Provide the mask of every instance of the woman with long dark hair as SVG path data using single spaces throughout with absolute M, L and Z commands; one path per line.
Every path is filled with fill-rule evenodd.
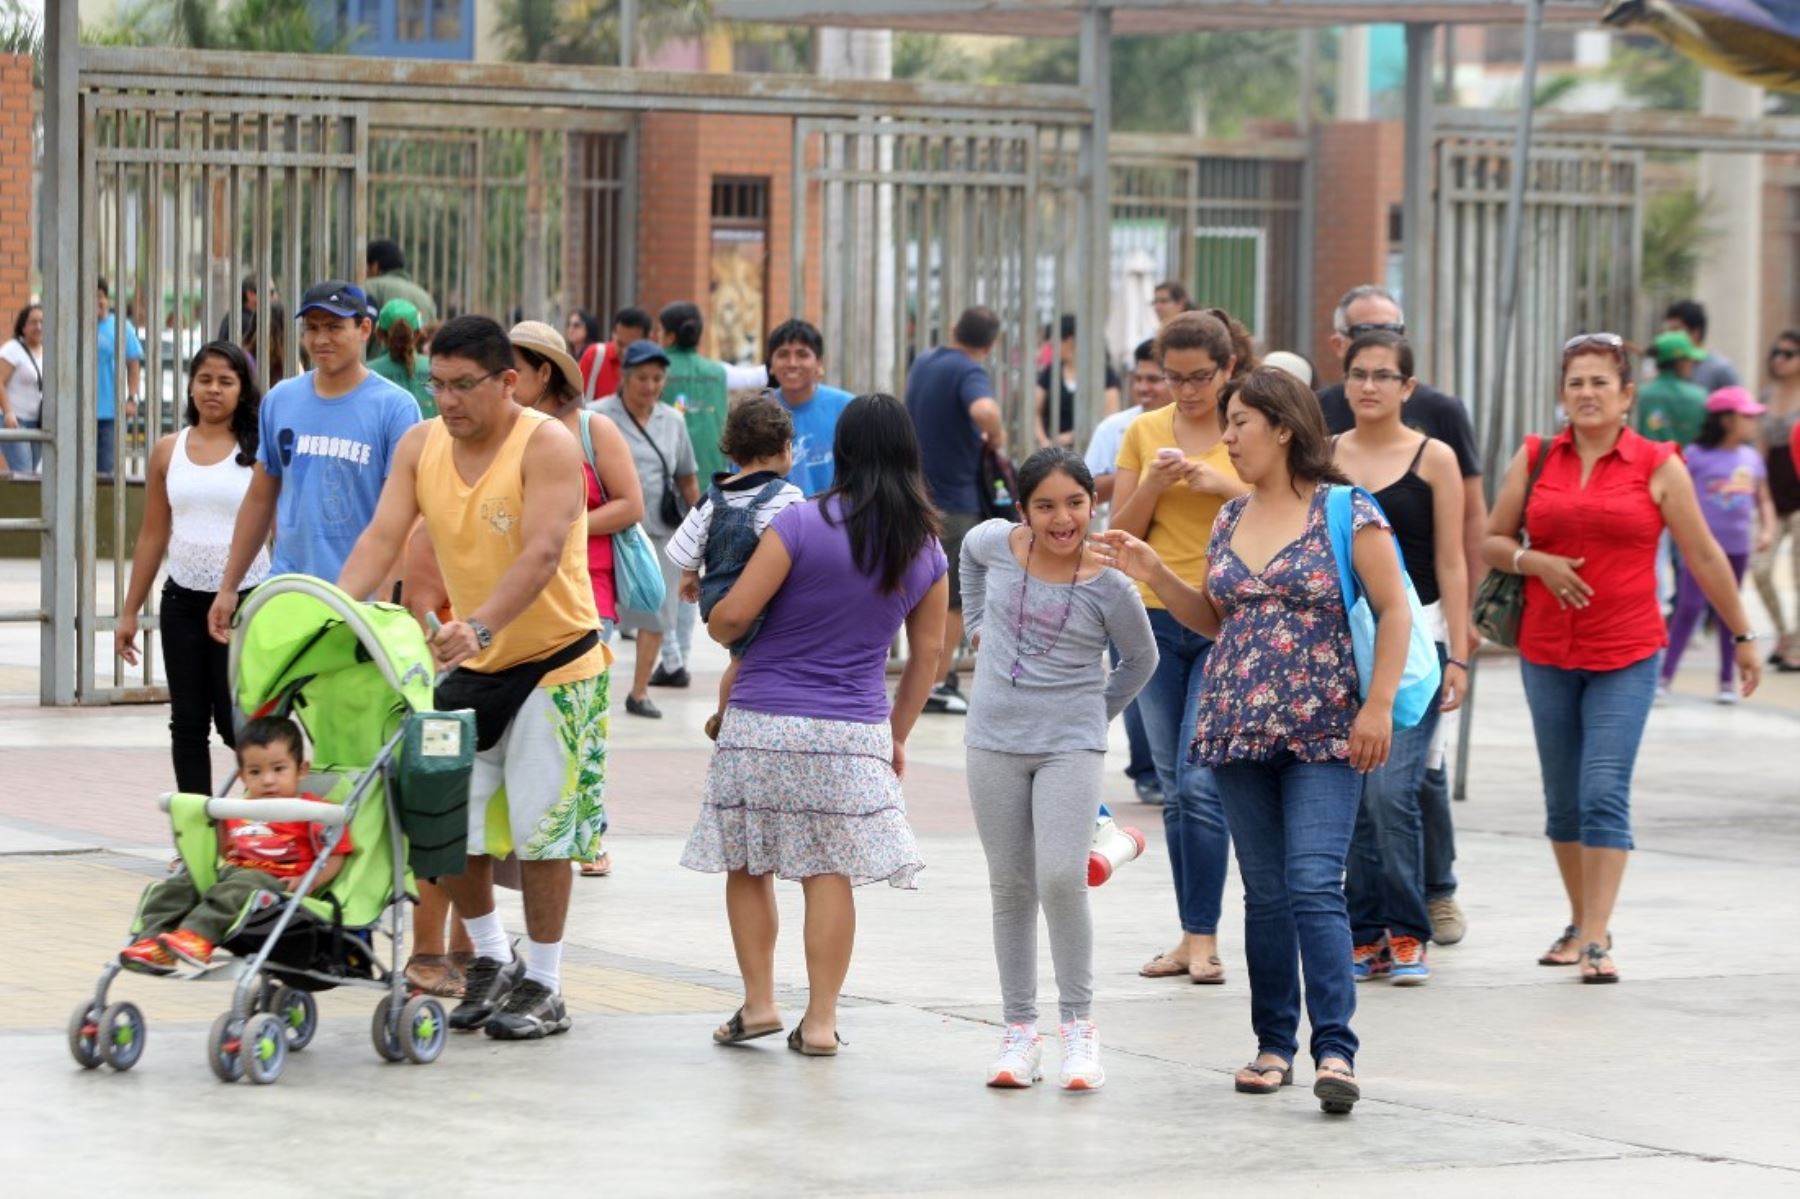
M 852 401 L 838 424 L 834 445 L 836 484 L 821 496 L 777 514 L 738 581 L 711 611 L 708 633 L 725 645 L 743 636 L 766 607 L 761 629 L 744 653 L 708 776 L 704 804 L 681 861 L 692 870 L 726 873 L 726 906 L 744 985 L 744 1004 L 713 1036 L 724 1045 L 783 1031 L 774 998 L 775 877 L 802 882 L 810 1001 L 787 1040 L 789 1048 L 812 1057 L 837 1052 L 837 1000 L 849 966 L 854 932 L 853 886 L 878 881 L 906 888 L 921 868 L 901 794 L 906 742 L 932 684 L 948 606 L 947 562 L 938 539 L 938 517 L 923 485 L 918 438 L 904 405 L 889 395 L 871 395 Z M 890 708 L 884 679 L 888 647 L 904 624 L 912 651 Z
M 146 488 L 145 514 L 138 536 L 130 582 L 115 634 L 115 650 L 130 664 L 137 665 L 138 615 L 167 555 L 169 570 L 161 593 L 160 618 L 165 672 L 171 700 L 171 747 L 178 789 L 186 793 L 211 794 L 212 778 L 208 725 L 215 727 L 225 747 L 233 746 L 233 706 L 228 677 L 228 648 L 210 637 L 206 623 L 229 555 L 237 512 L 249 486 L 258 447 L 260 393 L 246 352 L 226 340 L 203 345 L 191 361 L 184 429 L 162 437 L 152 449 Z M 239 598 L 263 580 L 270 570 L 267 549 L 262 549 L 245 576 Z
M 1264 367 L 1226 385 L 1220 416 L 1232 464 L 1251 492 L 1225 503 L 1216 521 L 1199 586 L 1180 578 L 1146 545 L 1118 529 L 1102 535 L 1123 570 L 1150 585 L 1177 621 L 1214 641 L 1189 753 L 1212 770 L 1226 813 L 1244 887 L 1246 953 L 1257 1054 L 1234 1078 L 1238 1092 L 1267 1095 L 1292 1082 L 1303 981 L 1317 1096 L 1326 1112 L 1347 1113 L 1361 1095 L 1353 1070 L 1358 1041 L 1350 1025 L 1356 1002 L 1343 877 L 1365 775 L 1386 763 L 1392 738 L 1393 706 L 1408 652 L 1411 624 L 1401 567 L 1385 517 L 1365 496 L 1352 496 L 1353 568 L 1379 621 L 1372 676 L 1363 699 L 1326 511 L 1330 488 L 1349 481 L 1334 463 L 1320 408 L 1309 389 L 1281 369 Z

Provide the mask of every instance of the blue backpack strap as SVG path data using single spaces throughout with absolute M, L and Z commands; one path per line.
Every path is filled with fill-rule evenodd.
M 1353 606 L 1360 593 L 1354 570 L 1352 544 L 1354 533 L 1353 497 L 1358 488 L 1347 485 L 1332 485 L 1329 490 L 1326 502 L 1326 525 L 1337 566 L 1346 609 Z

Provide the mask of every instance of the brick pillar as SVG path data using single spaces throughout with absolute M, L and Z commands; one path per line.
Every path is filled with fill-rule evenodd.
M 1314 245 L 1314 285 L 1313 344 L 1319 349 L 1318 383 L 1339 380 L 1342 371 L 1328 350 L 1333 310 L 1341 296 L 1352 287 L 1365 283 L 1386 284 L 1390 249 L 1389 214 L 1403 199 L 1404 132 L 1399 122 L 1332 122 L 1319 128 L 1316 173 L 1319 187 Z
M 32 61 L 26 56 L 0 55 L 0 230 L 6 231 L 0 242 L 0 315 L 5 318 L 0 340 L 10 336 L 12 316 L 31 298 L 32 256 L 36 238 L 32 210 L 33 144 L 33 102 Z

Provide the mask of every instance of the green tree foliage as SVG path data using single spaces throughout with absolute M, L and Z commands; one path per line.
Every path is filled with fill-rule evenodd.
M 1669 111 L 1698 111 L 1703 67 L 1659 42 L 1646 41 L 1635 44 L 1618 44 L 1605 72 L 1620 83 L 1625 93 L 1642 108 Z
M 1133 132 L 1187 132 L 1201 122 L 1209 133 L 1231 136 L 1256 117 L 1294 117 L 1297 107 L 1299 48 L 1297 36 L 1291 30 L 1114 38 L 1111 47 L 1113 128 Z M 984 61 L 943 38 L 903 33 L 895 39 L 894 76 L 997 84 L 1030 83 L 1073 85 L 1078 81 L 1078 47 L 1073 39 L 1024 39 L 1003 43 Z
M 140 0 L 136 3 L 121 3 L 109 24 L 82 29 L 83 40 L 92 44 L 155 46 L 159 45 L 208 50 L 272 53 L 344 53 L 358 36 L 358 29 L 334 29 L 321 20 L 321 9 L 311 0 Z
M 496 0 L 498 39 L 507 58 L 513 61 L 579 64 L 612 64 L 618 62 L 618 0 Z M 645 0 L 640 5 L 640 35 L 645 45 L 654 46 L 672 37 L 694 36 L 705 31 L 711 20 L 711 0 Z

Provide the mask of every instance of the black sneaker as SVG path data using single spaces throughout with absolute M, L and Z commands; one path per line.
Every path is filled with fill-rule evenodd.
M 967 700 L 956 686 L 950 683 L 940 683 L 929 695 L 924 706 L 924 711 L 937 714 L 966 715 L 968 711 Z
M 691 684 L 691 679 L 688 670 L 684 667 L 671 672 L 662 665 L 658 664 L 649 680 L 651 686 L 674 688 L 688 688 Z
M 487 1036 L 497 1039 L 538 1039 L 567 1031 L 572 1024 L 561 995 L 533 979 L 526 978 L 513 988 L 501 1010 L 492 1015 L 485 1025 Z
M 662 714 L 654 702 L 647 697 L 641 700 L 628 695 L 626 701 L 626 709 L 629 714 L 645 718 L 660 719 Z
M 448 1018 L 449 1028 L 459 1031 L 473 1031 L 482 1027 L 493 1018 L 511 993 L 520 985 L 525 969 L 524 959 L 515 952 L 512 960 L 504 965 L 492 958 L 478 957 L 466 968 L 464 998 L 451 1012 Z

